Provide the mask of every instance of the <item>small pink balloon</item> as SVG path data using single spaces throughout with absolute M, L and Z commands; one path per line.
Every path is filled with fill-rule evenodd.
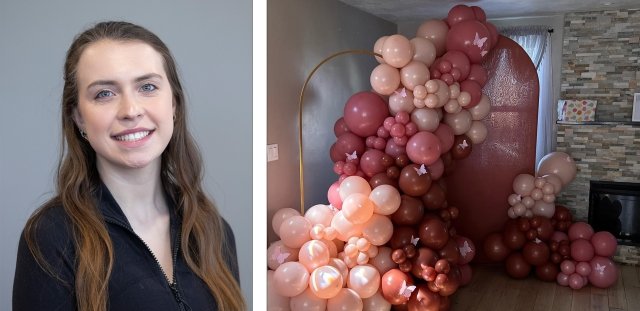
M 369 198 L 374 204 L 374 212 L 381 215 L 390 215 L 397 211 L 399 207 L 401 202 L 401 198 L 400 194 L 396 188 L 392 186 L 388 185 L 380 185 L 373 189 L 370 195 L 369 194 Z
M 572 260 L 565 260 L 561 262 L 560 266 L 561 272 L 567 275 L 567 276 L 572 274 L 575 273 L 575 262 Z
M 444 122 L 451 127 L 455 135 L 460 135 L 466 133 L 470 129 L 472 120 L 471 115 L 466 109 L 464 109 L 458 113 L 452 114 L 450 113 L 445 115 Z
M 518 174 L 514 179 L 512 185 L 514 193 L 523 196 L 528 196 L 534 188 L 534 183 L 535 177 L 529 174 Z
M 338 181 L 336 181 L 329 187 L 327 195 L 328 199 L 328 200 L 332 206 L 339 210 L 341 209 L 342 205 L 342 200 L 340 197 L 339 190 L 340 186 Z
M 363 311 L 386 311 L 391 310 L 391 304 L 387 301 L 384 298 L 380 292 L 381 291 L 378 291 L 372 296 L 363 300 Z
M 572 273 L 574 274 L 569 275 L 568 284 L 569 282 L 569 287 L 571 287 L 573 289 L 579 289 L 583 287 L 584 287 L 585 283 L 583 277 L 576 273 Z
M 401 82 L 403 86 L 410 90 L 413 90 L 415 86 L 424 85 L 428 79 L 429 81 L 430 75 L 429 70 L 425 64 L 419 61 L 412 61 L 400 69 L 400 74 Z
M 557 175 L 553 174 L 547 174 L 549 175 L 545 175 L 541 176 L 550 184 L 553 185 L 554 189 L 554 194 L 556 194 L 556 195 L 562 190 L 563 186 L 562 181 Z
M 367 239 L 373 245 L 379 246 L 383 245 L 389 241 L 393 233 L 393 225 L 390 219 L 386 216 L 379 215 L 374 213 L 373 215 L 362 227 L 362 236 Z
M 374 212 L 374 206 L 368 196 L 360 193 L 355 193 L 350 195 L 344 200 L 342 208 L 342 213 L 346 220 L 354 224 L 362 224 L 366 222 L 370 219 Z
M 294 209 L 290 208 L 281 208 L 273 215 L 272 222 L 272 227 L 275 233 L 279 235 L 279 230 L 282 223 L 287 219 L 293 216 L 300 216 L 300 212 Z
M 308 286 L 309 274 L 304 266 L 298 262 L 286 262 L 278 267 L 273 276 L 273 284 L 278 294 L 287 297 L 292 297 L 301 294 Z
M 279 294 L 276 290 L 274 280 L 274 271 L 268 270 L 267 273 L 267 309 L 275 311 L 290 311 L 290 297 L 285 297 Z
M 582 261 L 584 262 L 579 262 L 576 266 L 576 273 L 577 273 L 582 276 L 588 276 L 591 272 L 591 267 L 589 262 L 586 262 Z
M 590 262 L 591 266 L 591 272 L 588 277 L 589 282 L 594 286 L 601 288 L 607 288 L 615 284 L 618 278 L 618 269 L 614 262 L 611 259 L 599 256 L 595 256 Z
M 444 164 L 441 158 L 438 158 L 438 160 L 432 164 L 427 167 L 427 168 L 431 175 L 431 179 L 433 180 L 437 180 L 441 178 L 444 172 Z
M 436 19 L 431 19 L 433 20 L 428 20 L 422 23 L 417 30 L 416 37 L 422 37 L 430 40 L 434 45 L 436 49 L 436 57 L 444 54 L 446 50 L 446 46 L 447 34 L 449 30 L 448 25 L 444 21 Z
M 304 265 L 308 272 L 313 272 L 317 268 L 328 264 L 330 256 L 330 252 L 328 247 L 324 242 L 317 240 L 311 240 L 302 245 L 299 251 L 299 262 Z
M 283 243 L 287 246 L 291 248 L 300 248 L 303 244 L 311 239 L 310 237 L 311 223 L 307 219 L 302 216 L 292 216 L 285 220 L 281 225 L 279 230 L 279 234 Z
M 605 231 L 601 231 L 594 234 L 591 238 L 591 242 L 594 247 L 595 253 L 596 255 L 606 257 L 614 256 L 617 248 L 617 239 L 609 232 Z
M 383 43 L 382 46 L 382 55 L 385 62 L 391 66 L 397 68 L 401 68 L 407 65 L 412 59 L 414 54 L 413 53 L 412 46 L 409 40 L 405 37 L 399 34 L 389 36 Z
M 570 240 L 573 241 L 577 239 L 584 239 L 589 240 L 593 237 L 594 232 L 593 228 L 588 223 L 582 222 L 575 222 L 569 227 L 568 234 Z
M 444 123 L 440 123 L 440 124 L 434 133 L 438 138 L 441 144 L 441 154 L 443 154 L 447 152 L 452 148 L 454 141 L 454 136 L 455 136 L 451 127 Z
M 400 84 L 400 74 L 399 70 L 387 64 L 379 64 L 372 72 L 370 78 L 370 83 L 374 91 L 382 95 L 390 95 L 394 93 L 398 88 Z
M 378 291 L 380 284 L 381 277 L 378 271 L 374 266 L 370 265 L 357 265 L 351 269 L 349 273 L 349 277 L 347 283 L 348 288 L 352 289 L 358 294 L 360 298 L 367 298 L 371 297 Z
M 282 264 L 286 262 L 294 261 L 298 261 L 298 255 L 299 249 L 296 249 L 288 247 L 280 240 L 278 240 L 270 245 L 267 250 L 267 263 L 270 270 L 275 270 Z
M 392 269 L 399 267 L 391 258 L 392 250 L 391 248 L 384 246 L 378 248 L 378 254 L 370 259 L 369 263 L 378 269 L 381 275 Z
M 558 284 L 562 286 L 568 286 L 569 284 L 569 276 L 566 274 L 561 272 L 560 274 L 559 272 L 556 278 Z
M 429 132 L 421 131 L 411 137 L 407 143 L 406 148 L 407 155 L 414 163 L 419 164 L 431 165 L 439 159 L 441 153 L 440 146 L 440 142 L 437 136 Z
M 419 61 L 423 63 L 427 66 L 431 66 L 436 58 L 436 48 L 432 41 L 426 38 L 416 37 L 410 40 L 410 42 L 414 50 L 413 61 Z
M 591 260 L 594 256 L 594 250 L 592 245 L 589 240 L 581 239 L 577 239 L 572 241 L 570 246 L 571 250 L 571 258 L 577 261 L 587 261 Z
M 347 288 L 342 288 L 338 294 L 327 301 L 327 311 L 339 311 L 362 310 L 363 308 L 363 304 L 362 300 L 354 290 Z

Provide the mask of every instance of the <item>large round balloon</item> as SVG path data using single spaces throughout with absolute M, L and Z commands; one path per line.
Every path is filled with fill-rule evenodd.
M 433 249 L 438 250 L 444 247 L 447 243 L 449 239 L 449 235 L 447 227 L 443 221 L 437 216 L 430 214 L 426 214 L 419 226 L 418 233 L 420 240 L 421 244 Z
M 536 171 L 537 171 L 537 176 L 541 176 L 551 174 L 556 174 L 561 180 L 564 187 L 569 183 L 575 178 L 577 170 L 575 162 L 567 153 L 561 152 L 551 152 L 543 157 L 538 164 Z
M 360 298 L 368 298 L 374 295 L 378 291 L 380 284 L 381 277 L 378 271 L 374 266 L 370 265 L 357 265 L 350 270 L 347 284 L 350 289 L 354 290 L 358 294 Z
M 495 232 L 497 233 L 492 233 L 487 236 L 484 241 L 483 249 L 485 254 L 489 260 L 498 262 L 504 260 L 509 254 L 511 250 L 504 244 L 502 234 Z
M 278 294 L 287 297 L 292 297 L 301 294 L 308 286 L 309 274 L 306 268 L 300 262 L 286 262 L 278 267 L 274 273 L 273 284 Z
M 599 256 L 595 256 L 590 262 L 591 266 L 591 272 L 588 278 L 590 283 L 595 286 L 601 288 L 607 288 L 613 285 L 617 281 L 618 277 L 618 271 L 617 267 L 611 259 Z
M 433 20 L 428 20 L 422 23 L 417 30 L 416 37 L 420 37 L 428 39 L 434 44 L 436 51 L 436 57 L 444 54 L 446 50 L 446 46 L 447 34 L 449 29 L 448 25 L 444 21 L 436 19 L 431 19 Z
M 400 225 L 414 225 L 418 224 L 421 220 L 424 214 L 424 206 L 422 201 L 410 196 L 406 195 L 401 195 L 401 202 L 399 208 L 391 215 L 391 219 L 395 224 Z
M 322 311 L 326 311 L 326 299 L 323 299 L 315 295 L 312 290 L 308 288 L 301 294 L 291 298 L 290 302 L 290 306 L 292 310 L 299 310 Z
M 368 137 L 376 134 L 378 129 L 383 123 L 386 117 L 389 116 L 387 105 L 383 99 L 377 94 L 370 92 L 360 92 L 351 96 L 345 105 L 344 112 L 344 119 L 346 124 L 350 131 L 362 137 Z
M 347 155 L 352 155 L 355 151 L 355 155 L 359 157 L 364 153 L 366 147 L 365 142 L 362 138 L 355 134 L 350 132 L 346 132 L 339 136 L 336 141 L 333 145 L 330 150 L 330 156 L 333 162 L 346 160 Z
M 609 232 L 605 231 L 601 231 L 594 234 L 591 238 L 591 242 L 594 248 L 595 254 L 599 256 L 608 257 L 612 256 L 615 254 L 617 246 L 617 241 L 614 235 Z
M 462 21 L 452 26 L 447 35 L 446 47 L 448 51 L 452 50 L 456 50 L 464 52 L 472 63 L 477 64 L 481 63 L 483 58 L 490 51 L 490 33 L 486 26 L 481 22 L 474 19 Z
M 374 91 L 382 95 L 390 95 L 397 90 L 400 85 L 400 74 L 399 70 L 387 64 L 381 64 L 374 68 L 370 76 L 370 83 Z
M 415 164 L 411 164 L 403 168 L 400 174 L 399 179 L 399 186 L 403 193 L 408 195 L 417 197 L 423 195 L 427 193 L 430 187 L 432 182 L 429 174 L 423 171 L 420 165 Z
M 420 131 L 411 137 L 407 142 L 406 149 L 407 154 L 413 163 L 419 164 L 430 165 L 437 161 L 441 153 L 440 146 L 440 142 L 437 136 L 432 133 L 424 131 Z
M 415 289 L 413 285 L 413 278 L 398 269 L 391 269 L 382 276 L 382 281 L 381 286 L 383 295 L 387 301 L 394 305 L 398 305 L 406 303 Z
M 474 11 L 471 7 L 461 4 L 455 6 L 449 10 L 448 15 L 446 19 L 448 25 L 451 27 L 463 21 L 470 20 L 475 20 L 476 18 Z
M 508 274 L 512 277 L 518 279 L 524 278 L 528 276 L 531 270 L 531 265 L 526 261 L 521 253 L 515 252 L 507 258 L 505 265 Z
M 379 173 L 385 172 L 388 167 L 392 165 L 394 161 L 392 157 L 379 150 L 375 149 L 369 149 L 363 153 L 360 159 L 360 168 L 369 178 Z
M 405 66 L 412 60 L 413 56 L 412 46 L 409 40 L 405 37 L 399 34 L 395 34 L 390 36 L 383 41 L 382 48 L 382 55 L 385 62 L 391 66 L 397 68 L 401 68 Z

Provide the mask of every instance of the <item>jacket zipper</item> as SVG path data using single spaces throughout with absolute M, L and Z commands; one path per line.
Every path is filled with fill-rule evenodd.
M 180 307 L 180 311 L 185 311 L 185 307 L 183 298 L 180 292 L 177 284 L 176 269 L 176 263 L 178 248 L 178 244 L 181 239 L 181 233 L 178 229 L 176 240 L 174 242 L 172 255 L 173 275 L 172 282 L 169 282 L 169 279 L 166 273 L 162 268 L 159 261 L 146 242 L 140 237 L 127 225 L 118 220 L 110 219 L 105 218 L 105 221 L 112 223 L 119 226 L 123 228 L 129 232 L 133 235 L 144 245 L 155 261 L 157 269 L 163 274 L 164 278 L 167 283 Z

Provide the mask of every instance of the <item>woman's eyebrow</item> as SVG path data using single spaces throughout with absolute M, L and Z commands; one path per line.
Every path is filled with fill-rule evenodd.
M 87 86 L 87 89 L 97 86 L 113 86 L 119 84 L 114 80 L 98 80 L 91 83 Z M 158 74 L 154 73 L 150 73 L 138 77 L 134 79 L 134 82 L 140 82 L 146 80 L 155 78 L 156 79 L 162 79 L 162 76 Z

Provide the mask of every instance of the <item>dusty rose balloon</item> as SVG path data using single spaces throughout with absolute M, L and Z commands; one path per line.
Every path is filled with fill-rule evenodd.
M 327 311 L 340 311 L 363 310 L 363 304 L 361 299 L 356 292 L 348 288 L 342 288 L 338 294 L 334 297 L 328 299 L 327 304 Z
M 275 270 L 282 264 L 286 262 L 298 260 L 298 255 L 299 249 L 287 247 L 280 239 L 270 245 L 267 250 L 267 263 L 270 270 Z
M 350 194 L 357 193 L 363 194 L 368 196 L 371 192 L 371 188 L 368 182 L 364 178 L 357 176 L 350 176 L 345 178 L 340 185 L 339 192 L 341 200 L 345 200 Z
M 374 204 L 374 212 L 381 215 L 390 215 L 397 211 L 400 205 L 401 201 L 400 194 L 397 189 L 389 185 L 382 185 L 373 189 L 370 195 L 369 194 L 369 198 Z
M 459 72 L 459 77 L 455 81 L 463 81 L 467 79 L 469 75 L 470 71 L 470 63 L 468 57 L 463 53 L 459 51 L 447 51 L 441 58 L 450 62 L 452 66 L 452 73 L 456 68 Z
M 347 241 L 349 237 L 355 236 L 359 236 L 362 231 L 362 225 L 357 225 L 350 222 L 346 219 L 341 211 L 337 212 L 332 220 L 331 227 L 335 228 L 337 234 L 337 238 L 342 241 Z
M 442 176 L 444 172 L 444 164 L 440 157 L 438 160 L 432 164 L 427 167 L 427 168 L 431 175 L 432 180 L 439 180 Z
M 436 56 L 442 55 L 446 51 L 445 44 L 446 46 L 447 35 L 449 28 L 447 24 L 443 20 L 433 19 L 432 20 L 428 20 L 422 23 L 417 30 L 416 37 L 422 37 L 430 40 L 434 45 L 436 49 Z
M 402 169 L 398 182 L 400 189 L 404 193 L 408 195 L 417 197 L 423 195 L 427 193 L 430 187 L 432 182 L 429 173 L 422 173 L 420 169 L 421 166 L 416 164 L 412 164 L 408 165 Z
M 594 232 L 593 228 L 588 223 L 582 222 L 575 222 L 569 227 L 568 234 L 570 240 L 573 241 L 577 239 L 582 239 L 589 240 L 593 237 Z
M 614 256 L 616 251 L 617 245 L 617 239 L 609 232 L 605 231 L 601 231 L 594 234 L 591 238 L 591 242 L 594 247 L 595 254 L 599 256 L 608 257 Z
M 454 139 L 454 135 L 453 131 L 450 126 L 444 123 L 440 123 L 438 127 L 435 131 L 434 133 L 438 138 L 441 144 L 441 154 L 443 154 L 449 151 L 453 145 Z
M 358 294 L 360 298 L 368 298 L 373 296 L 378 290 L 380 285 L 380 281 L 381 277 L 378 271 L 374 266 L 370 265 L 357 265 L 351 269 L 349 273 L 349 277 L 347 283 L 348 288 L 352 289 Z
M 291 216 L 284 221 L 281 225 L 279 231 L 279 235 L 283 243 L 287 246 L 291 248 L 299 248 L 306 242 L 310 240 L 310 236 L 309 234 L 311 227 L 311 223 L 307 219 L 302 216 Z
M 312 240 L 307 242 L 300 248 L 299 253 L 299 262 L 305 266 L 310 273 L 317 268 L 328 264 L 330 256 L 330 252 L 328 247 L 322 241 L 316 240 Z
M 601 288 L 607 288 L 615 284 L 618 278 L 618 269 L 614 262 L 611 259 L 599 256 L 595 256 L 590 262 L 591 266 L 591 272 L 588 278 L 589 282 L 594 286 Z
M 393 233 L 393 225 L 388 217 L 376 214 L 372 214 L 374 215 L 363 225 L 362 230 L 362 236 L 369 240 L 370 243 L 377 246 L 380 246 L 386 243 L 390 240 Z
M 279 232 L 281 224 L 287 219 L 293 216 L 300 216 L 300 212 L 294 209 L 290 208 L 281 208 L 273 215 L 272 222 L 272 227 L 275 233 L 279 235 Z
M 400 69 L 400 76 L 402 85 L 408 89 L 413 91 L 414 87 L 418 85 L 424 85 L 428 79 L 429 81 L 430 75 L 429 70 L 425 64 L 419 61 L 412 61 Z
M 381 151 L 376 149 L 369 149 L 362 154 L 359 164 L 360 168 L 367 177 L 371 177 L 379 173 L 385 172 L 387 168 L 393 164 L 393 158 Z
M 424 131 L 420 131 L 409 139 L 406 146 L 406 151 L 411 161 L 417 164 L 421 164 L 430 165 L 437 161 L 441 153 L 440 146 L 440 142 L 437 136 L 432 133 Z
M 563 273 L 558 273 L 556 280 L 559 285 L 564 286 L 568 286 L 569 282 L 569 280 L 568 282 L 569 277 L 567 274 Z
M 486 69 L 484 69 L 481 65 L 477 64 L 471 64 L 470 67 L 470 71 L 468 76 L 467 79 L 473 81 L 477 82 L 480 86 L 482 88 L 485 84 L 488 79 L 488 75 Z
M 387 106 L 384 100 L 377 94 L 370 92 L 359 92 L 350 97 L 344 107 L 344 119 L 346 124 L 350 131 L 362 137 L 367 137 L 376 134 L 378 129 L 382 124 L 386 117 L 389 116 Z M 382 66 L 386 65 L 378 65 Z
M 444 118 L 444 122 L 451 127 L 455 135 L 460 135 L 466 133 L 470 129 L 472 120 L 471 115 L 468 111 L 464 109 L 458 113 L 452 114 L 446 114 Z
M 400 74 L 399 70 L 387 64 L 381 64 L 376 67 L 373 70 L 370 77 L 370 83 L 374 91 L 382 95 L 391 95 L 397 90 L 400 85 Z
M 551 240 L 552 241 L 560 242 L 564 240 L 569 240 L 567 234 L 561 231 L 554 231 L 552 235 Z
M 384 61 L 389 65 L 397 68 L 401 68 L 407 65 L 411 61 L 413 57 L 413 53 L 412 46 L 409 40 L 405 37 L 398 34 L 389 36 L 383 43 L 382 46 L 382 53 Z
M 579 262 L 576 266 L 575 271 L 576 269 L 576 273 L 580 274 L 582 276 L 588 276 L 591 272 L 591 267 L 589 263 L 590 262 L 586 262 L 582 261 L 584 262 Z
M 350 132 L 348 132 L 339 136 L 334 144 L 330 153 L 331 158 L 333 162 L 341 161 L 345 161 L 347 154 L 351 155 L 355 151 L 357 156 L 361 156 L 364 152 L 366 147 L 365 142 L 362 138 L 355 134 Z
M 481 63 L 483 58 L 488 52 L 490 48 L 490 34 L 488 29 L 483 23 L 474 19 L 459 22 L 452 26 L 447 35 L 446 48 L 448 50 L 456 50 L 464 52 L 472 63 L 477 64 Z
M 397 269 L 392 269 L 387 272 L 382 276 L 381 285 L 383 295 L 387 301 L 394 305 L 399 305 L 408 302 L 410 296 L 412 292 L 406 287 L 413 286 L 413 278 L 405 273 Z M 405 289 L 402 292 L 401 289 Z
M 393 157 L 398 157 L 399 155 L 406 154 L 406 151 L 405 146 L 400 146 L 395 143 L 393 139 L 389 139 L 385 148 L 385 153 Z
M 451 27 L 463 21 L 470 20 L 474 20 L 476 19 L 474 11 L 471 7 L 461 4 L 459 4 L 451 8 L 446 19 L 448 25 Z
M 569 275 L 568 282 L 570 288 L 578 290 L 586 285 L 584 281 L 583 277 L 576 273 Z
M 275 271 L 273 278 L 273 284 L 278 294 L 287 297 L 292 297 L 301 294 L 308 286 L 309 274 L 304 266 L 298 262 L 285 262 Z
M 383 49 L 383 45 L 388 36 L 383 36 L 376 40 L 375 44 L 374 42 L 373 52 L 382 55 Z M 381 64 L 384 64 L 385 62 L 383 58 L 378 56 L 375 56 L 376 60 Z
M 345 133 L 349 131 L 349 130 L 344 120 L 345 119 L 341 117 L 335 122 L 334 127 L 334 133 L 336 137 L 336 138 Z
M 415 109 L 414 102 L 414 96 L 412 92 L 406 91 L 404 93 L 400 92 L 395 92 L 389 96 L 389 105 L 388 103 L 390 114 L 393 116 L 402 111 L 410 113 Z
M 543 157 L 538 164 L 536 172 L 538 176 L 542 176 L 550 174 L 556 174 L 561 180 L 564 187 L 569 183 L 575 178 L 577 170 L 575 162 L 569 155 L 563 152 L 551 152 Z
M 369 199 L 367 195 L 362 194 L 358 193 L 355 193 L 350 195 L 344 200 L 342 208 L 342 213 L 346 220 L 354 224 L 362 224 L 366 222 L 370 219 L 373 214 L 374 210 L 374 205 Z
M 426 131 L 431 132 L 435 131 L 438 127 L 440 123 L 440 119 L 438 114 L 435 109 L 427 108 L 416 108 L 411 113 L 411 121 L 416 124 L 420 131 Z
M 410 40 L 410 42 L 414 50 L 413 61 L 419 61 L 423 63 L 427 66 L 431 66 L 436 58 L 436 48 L 432 41 L 428 39 L 421 37 L 416 37 Z
M 565 260 L 561 262 L 560 266 L 561 272 L 567 275 L 567 276 L 572 274 L 575 273 L 575 262 L 572 260 Z
M 594 250 L 592 245 L 589 240 L 581 239 L 576 239 L 571 242 L 571 258 L 577 261 L 587 261 L 591 260 L 594 256 Z
M 275 311 L 290 311 L 290 297 L 285 297 L 281 295 L 277 292 L 275 288 L 274 277 L 274 271 L 268 270 L 267 273 L 267 309 Z
M 308 288 L 301 294 L 291 298 L 290 301 L 291 310 L 294 311 L 301 310 L 322 311 L 326 311 L 326 299 L 322 299 L 317 296 Z
M 363 300 L 363 311 L 387 311 L 391 310 L 391 304 L 387 301 L 384 298 L 379 290 L 372 296 Z
M 479 144 L 485 141 L 486 137 L 487 137 L 488 131 L 486 127 L 483 122 L 479 121 L 472 121 L 470 129 L 465 133 L 469 138 L 472 142 L 474 144 Z

